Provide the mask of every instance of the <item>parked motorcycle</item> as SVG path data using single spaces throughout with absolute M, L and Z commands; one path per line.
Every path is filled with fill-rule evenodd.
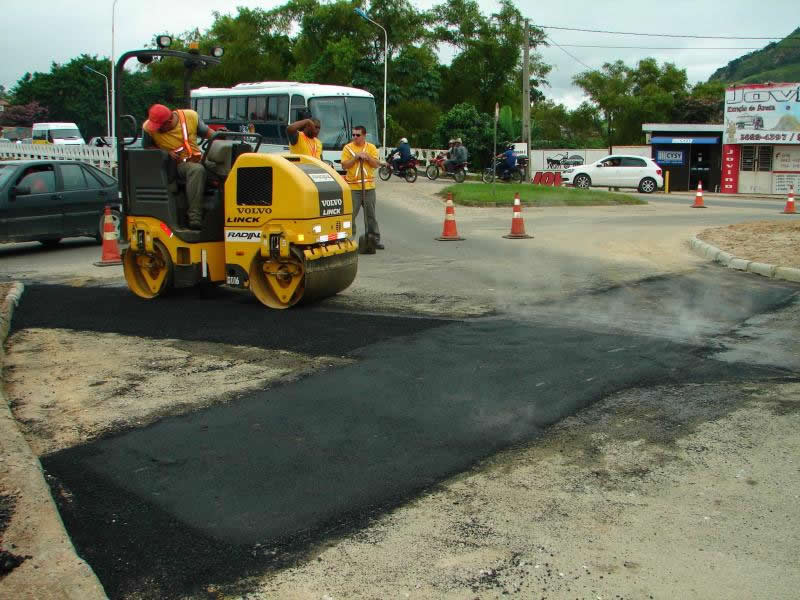
M 431 180 L 435 180 L 441 175 L 452 176 L 456 183 L 460 183 L 465 180 L 467 169 L 467 163 L 458 163 L 450 170 L 446 170 L 444 164 L 447 156 L 443 153 L 441 153 L 433 159 L 431 164 L 426 167 L 426 176 Z
M 524 179 L 526 169 L 528 162 L 528 158 L 523 156 L 517 158 L 516 166 L 510 170 L 505 168 L 500 159 L 494 158 L 493 166 L 485 169 L 482 175 L 483 183 L 492 183 L 497 176 L 501 181 L 508 182 L 521 183 Z
M 389 161 L 385 162 L 379 169 L 378 173 L 381 180 L 386 181 L 390 179 L 393 173 L 404 178 L 407 182 L 412 183 L 416 180 L 418 175 L 416 167 L 418 163 L 416 157 L 412 157 L 411 159 L 399 165 L 399 170 L 395 173 L 393 162 Z

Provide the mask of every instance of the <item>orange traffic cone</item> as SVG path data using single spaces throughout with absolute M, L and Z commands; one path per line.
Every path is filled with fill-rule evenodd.
M 521 205 L 519 193 L 515 193 L 511 229 L 509 234 L 502 236 L 503 238 L 512 239 L 519 239 L 532 238 L 533 236 L 526 234 L 524 223 L 521 211 Z
M 443 230 L 441 236 L 434 239 L 441 241 L 454 241 L 465 240 L 458 235 L 455 219 L 454 207 L 451 194 L 449 194 L 446 203 L 445 218 L 443 226 Z
M 695 200 L 691 208 L 706 208 L 703 202 L 703 196 L 702 181 L 698 181 L 698 185 Z
M 783 214 L 796 214 L 795 206 L 794 191 L 793 187 L 791 184 L 789 191 L 786 204 L 784 209 Z
M 117 235 L 111 214 L 111 209 L 109 205 L 105 206 L 103 231 L 102 252 L 101 261 L 93 263 L 96 266 L 110 266 L 122 264 L 117 241 Z

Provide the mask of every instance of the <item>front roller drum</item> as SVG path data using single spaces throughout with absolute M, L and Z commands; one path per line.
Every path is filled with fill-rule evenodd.
M 302 301 L 307 302 L 331 296 L 348 287 L 354 279 L 357 271 L 357 257 L 355 251 L 314 260 L 305 260 L 300 255 L 294 248 L 289 259 L 280 260 L 258 256 L 254 259 L 249 276 L 251 290 L 263 305 L 276 309 L 286 309 Z
M 163 244 L 156 239 L 153 244 L 154 249 L 153 253 L 137 252 L 127 249 L 122 255 L 124 273 L 129 289 L 136 295 L 145 299 L 152 299 L 160 296 L 167 292 L 172 286 L 173 280 L 173 263 L 169 253 Z

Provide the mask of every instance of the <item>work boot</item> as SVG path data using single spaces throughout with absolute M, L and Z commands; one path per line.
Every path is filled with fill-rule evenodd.
M 381 250 L 385 249 L 385 247 L 381 242 L 377 242 L 375 246 L 376 248 Z

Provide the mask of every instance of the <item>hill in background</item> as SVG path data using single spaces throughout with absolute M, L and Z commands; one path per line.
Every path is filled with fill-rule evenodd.
M 770 43 L 762 49 L 744 55 L 729 62 L 727 66 L 720 68 L 711 75 L 708 81 L 721 81 L 727 83 L 800 82 L 800 26 L 794 32 L 779 42 Z

